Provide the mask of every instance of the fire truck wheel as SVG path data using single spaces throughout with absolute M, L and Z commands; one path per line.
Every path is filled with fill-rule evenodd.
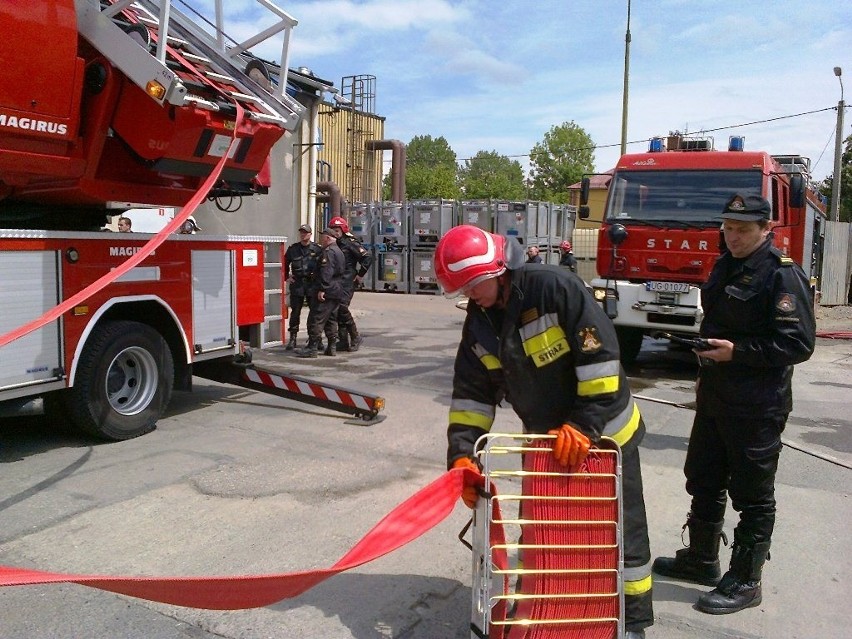
M 113 321 L 97 326 L 87 341 L 79 359 L 74 386 L 67 391 L 66 402 L 71 419 L 79 430 L 106 440 L 121 441 L 137 437 L 154 430 L 170 399 L 174 377 L 174 366 L 171 352 L 162 337 L 152 328 L 142 323 L 127 321 Z
M 644 335 L 641 329 L 630 327 L 615 326 L 620 350 L 620 359 L 622 364 L 626 366 L 632 365 L 635 361 L 640 351 Z

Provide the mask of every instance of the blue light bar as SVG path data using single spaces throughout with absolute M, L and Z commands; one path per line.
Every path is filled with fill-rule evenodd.
M 649 152 L 653 153 L 657 152 L 661 152 L 665 151 L 665 142 L 663 138 L 659 137 L 655 137 L 650 140 L 649 147 Z
M 728 151 L 742 152 L 744 149 L 744 136 L 730 136 L 729 140 L 729 144 Z

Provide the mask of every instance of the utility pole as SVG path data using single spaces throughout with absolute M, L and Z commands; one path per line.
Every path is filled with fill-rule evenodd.
M 830 213 L 829 218 L 833 221 L 839 221 L 842 169 L 841 165 L 843 134 L 843 124 L 845 105 L 844 99 L 841 67 L 833 67 L 834 75 L 838 77 L 841 89 L 841 98 L 838 103 L 837 112 L 837 125 L 835 137 L 835 146 L 834 169 L 832 184 L 832 195 Z
M 625 59 L 624 68 L 623 91 L 622 123 L 621 136 L 621 143 L 620 152 L 622 156 L 626 153 L 627 135 L 628 99 L 629 69 L 629 57 L 631 37 L 630 30 L 630 22 L 631 0 L 628 0 L 627 7 L 627 24 L 625 38 Z

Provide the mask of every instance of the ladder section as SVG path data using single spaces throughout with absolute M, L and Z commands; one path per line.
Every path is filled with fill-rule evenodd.
M 186 14 L 173 6 L 171 0 L 119 0 L 115 1 L 75 0 L 80 34 L 102 53 L 134 83 L 156 102 L 182 106 L 190 104 L 201 109 L 233 115 L 232 101 L 241 104 L 247 118 L 294 131 L 305 109 L 286 94 L 286 78 L 290 33 L 297 20 L 267 0 L 256 0 L 266 9 L 276 15 L 278 22 L 264 31 L 241 42 L 234 41 L 225 33 L 222 2 L 215 2 L 215 23 L 210 22 L 185 2 Z M 257 77 L 255 59 L 249 49 L 279 34 L 283 34 L 282 63 L 277 85 L 267 77 Z
M 474 512 L 471 532 L 473 559 L 471 638 L 498 637 L 505 639 L 622 639 L 624 631 L 623 554 L 621 527 L 621 471 L 620 452 L 615 444 L 603 439 L 578 469 L 561 468 L 552 457 L 552 436 L 491 433 L 479 439 L 476 448 L 487 490 Z

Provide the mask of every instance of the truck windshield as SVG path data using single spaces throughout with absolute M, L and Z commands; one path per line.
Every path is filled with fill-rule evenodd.
M 610 186 L 606 216 L 607 220 L 615 222 L 635 221 L 639 223 L 678 223 L 688 226 L 719 223 L 724 204 L 736 193 L 761 195 L 762 171 L 707 171 L 685 170 L 661 170 L 657 171 L 617 171 Z

